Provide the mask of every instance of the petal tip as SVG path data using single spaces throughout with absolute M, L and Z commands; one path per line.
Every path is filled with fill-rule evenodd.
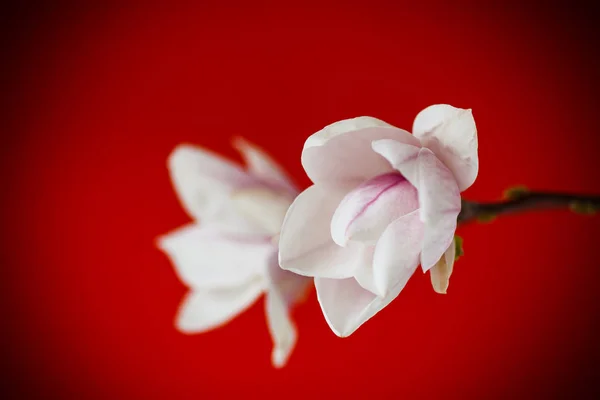
M 277 369 L 282 369 L 287 363 L 287 358 L 282 349 L 276 348 L 274 348 L 272 352 L 271 361 L 273 367 Z
M 233 135 L 230 141 L 232 146 L 237 149 L 245 147 L 247 144 L 247 143 L 246 139 L 241 136 L 237 135 Z
M 189 335 L 196 335 L 194 334 L 202 333 L 202 330 L 199 330 L 195 328 L 191 325 L 187 323 L 186 323 L 185 319 L 181 315 L 177 315 L 175 318 L 174 325 L 177 331 L 182 334 Z
M 332 234 L 331 236 L 334 243 L 341 247 L 345 247 L 348 245 L 349 239 L 347 234 L 341 234 L 336 232 L 332 230 Z
M 167 158 L 167 164 L 169 168 L 175 168 L 179 164 L 183 157 L 187 157 L 187 155 L 194 152 L 198 147 L 188 143 L 180 143 L 175 146 L 169 154 Z
M 389 290 L 388 286 L 384 282 L 384 278 L 379 275 L 379 274 L 375 273 L 374 278 L 375 287 L 376 291 L 377 292 L 373 293 L 379 297 L 384 298 L 389 294 Z
M 349 337 L 352 333 L 352 332 L 347 330 L 343 331 L 340 331 L 332 327 L 331 328 L 335 335 L 341 338 L 345 338 Z

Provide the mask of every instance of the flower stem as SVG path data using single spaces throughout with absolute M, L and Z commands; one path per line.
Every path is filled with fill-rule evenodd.
M 546 192 L 529 191 L 525 189 L 512 190 L 507 192 L 507 199 L 497 202 L 477 202 L 463 199 L 461 212 L 458 217 L 458 223 L 463 224 L 475 221 L 479 221 L 484 222 L 489 221 L 500 215 L 510 214 L 523 212 L 553 209 L 569 209 L 572 211 L 583 214 L 593 214 L 600 211 L 600 196 Z

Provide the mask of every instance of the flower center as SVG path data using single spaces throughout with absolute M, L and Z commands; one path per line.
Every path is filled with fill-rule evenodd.
M 332 237 L 336 243 L 342 246 L 346 245 L 349 240 L 358 241 L 367 244 L 375 244 L 379 237 L 391 222 L 411 212 L 415 211 L 418 207 L 418 197 L 416 188 L 409 183 L 400 173 L 394 172 L 380 175 L 365 181 L 347 194 L 340 203 L 333 216 L 331 225 Z

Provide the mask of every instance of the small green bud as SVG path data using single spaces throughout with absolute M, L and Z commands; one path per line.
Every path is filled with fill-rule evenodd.
M 574 201 L 569 204 L 569 209 L 574 212 L 580 214 L 588 215 L 592 215 L 598 212 L 599 211 L 599 207 L 590 202 L 582 201 Z
M 513 200 L 522 197 L 529 192 L 529 190 L 526 186 L 522 185 L 518 185 L 511 188 L 506 189 L 503 194 L 505 199 L 509 200 Z
M 477 216 L 477 220 L 482 223 L 489 223 L 493 221 L 496 217 L 496 215 L 492 213 L 486 213 L 488 214 L 483 213 Z
M 463 238 L 457 235 L 454 236 L 455 250 L 455 261 L 459 259 L 460 257 L 464 255 L 463 244 Z

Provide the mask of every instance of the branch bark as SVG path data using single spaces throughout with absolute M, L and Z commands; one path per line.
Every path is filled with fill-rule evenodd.
M 458 223 L 463 224 L 479 220 L 489 220 L 501 215 L 518 213 L 532 211 L 538 211 L 550 209 L 571 209 L 572 211 L 584 214 L 592 214 L 600 210 L 600 196 L 546 192 L 524 191 L 519 191 L 505 200 L 498 202 L 478 202 L 462 199 L 462 208 L 458 218 Z

